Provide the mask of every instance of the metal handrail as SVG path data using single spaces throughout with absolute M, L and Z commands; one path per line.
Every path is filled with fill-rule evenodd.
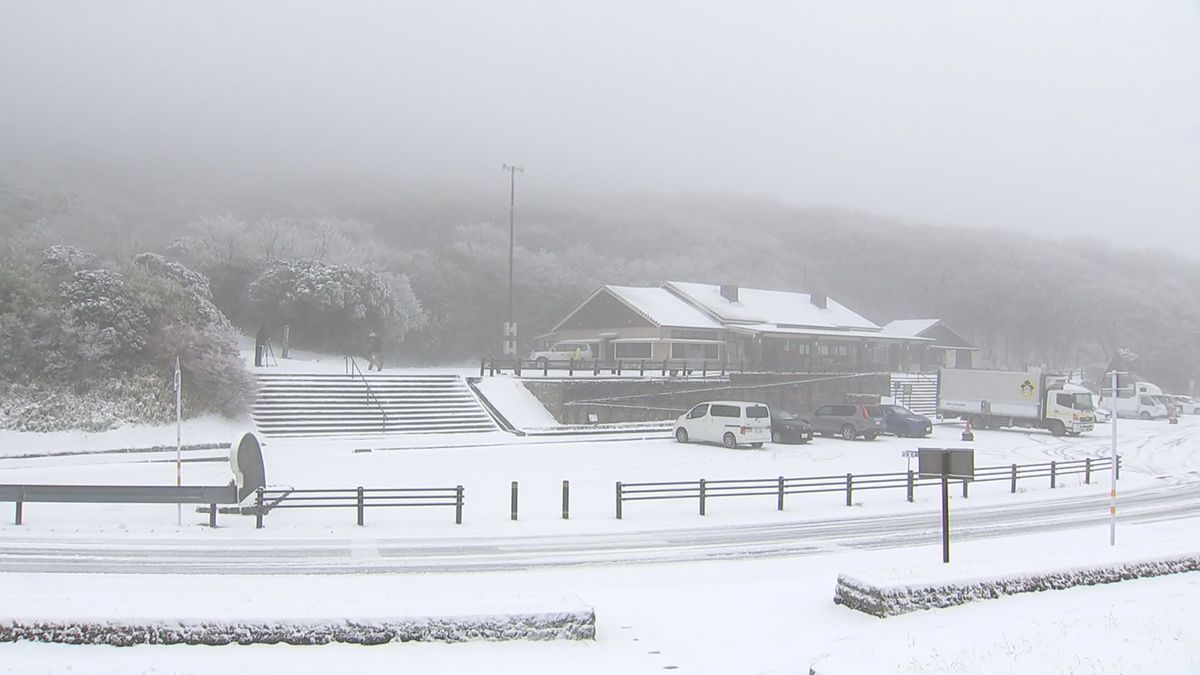
M 375 394 L 366 378 L 357 364 L 356 360 L 353 356 L 347 355 L 344 358 L 347 375 L 353 375 L 357 374 L 358 378 L 362 380 L 367 391 L 369 399 L 374 399 L 375 404 L 379 409 L 382 415 L 381 432 L 386 432 L 388 420 L 388 416 L 379 398 Z

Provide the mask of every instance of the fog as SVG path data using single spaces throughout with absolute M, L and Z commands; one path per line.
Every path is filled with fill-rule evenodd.
M 502 162 L 525 165 L 520 188 L 527 200 L 564 194 L 716 192 L 859 210 L 942 225 L 1004 228 L 1050 237 L 1093 236 L 1124 245 L 1163 247 L 1196 256 L 1200 163 L 1200 4 L 1188 0 L 998 2 L 847 0 L 787 2 L 615 2 L 100 3 L 8 2 L 0 6 L 0 166 L 16 171 L 91 172 L 244 189 L 260 184 L 340 184 L 375 190 L 464 187 L 508 196 Z

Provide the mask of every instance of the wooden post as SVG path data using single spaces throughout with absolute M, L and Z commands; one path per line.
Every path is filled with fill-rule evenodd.
M 706 479 L 700 479 L 699 484 L 699 514 L 703 517 L 706 513 Z
M 784 476 L 778 476 L 778 497 L 777 510 L 782 511 L 784 510 L 785 480 Z
M 847 472 L 846 477 L 846 506 L 852 506 L 852 474 Z
M 456 488 L 456 500 L 455 504 L 456 508 L 456 524 L 462 524 L 463 498 L 463 486 L 459 484 Z
M 518 520 L 518 481 L 511 481 L 511 520 L 514 521 Z
M 622 519 L 622 484 L 619 480 L 616 484 L 616 519 Z
M 358 486 L 356 491 L 357 499 L 357 526 L 364 526 L 364 490 L 362 486 Z
M 562 517 L 564 520 L 569 519 L 569 480 L 562 480 Z

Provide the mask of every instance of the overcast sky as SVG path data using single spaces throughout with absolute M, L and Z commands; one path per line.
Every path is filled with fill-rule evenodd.
M 1052 236 L 1093 235 L 1123 244 L 1200 249 L 1200 3 L 1195 0 L 1048 0 L 1044 1 L 848 0 L 774 2 L 636 1 L 369 2 L 7 2 L 0 3 L 0 163 L 68 166 L 84 160 L 123 171 L 131 167 L 180 168 L 229 181 L 294 178 L 465 185 L 507 193 L 501 162 L 526 164 L 521 190 L 550 195 L 558 191 L 731 192 L 804 205 L 834 205 L 938 224 L 1001 227 Z

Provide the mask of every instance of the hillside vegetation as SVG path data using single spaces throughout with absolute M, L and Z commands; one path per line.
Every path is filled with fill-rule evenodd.
M 1195 263 L 1167 253 L 1118 250 L 1095 241 L 1055 241 L 990 230 L 931 227 L 846 211 L 800 208 L 763 201 L 713 196 L 661 198 L 627 196 L 599 201 L 593 198 L 517 199 L 516 314 L 525 348 L 601 284 L 657 284 L 669 279 L 825 292 L 880 324 L 896 318 L 940 317 L 981 348 L 983 364 L 998 367 L 1102 368 L 1119 347 L 1137 353 L 1140 374 L 1170 388 L 1184 391 L 1200 372 L 1200 274 Z M 0 232 L 10 250 L 37 250 L 58 242 L 86 247 L 116 265 L 140 251 L 156 251 L 207 276 L 215 305 L 247 333 L 264 321 L 291 323 L 294 344 L 354 352 L 369 330 L 385 330 L 392 358 L 407 362 L 462 362 L 495 352 L 507 305 L 508 245 L 507 204 L 473 194 L 329 195 L 315 189 L 292 201 L 284 192 L 180 198 L 173 192 L 147 190 L 136 198 L 115 189 L 37 189 L 12 181 L 0 185 Z M 285 298 L 282 286 L 254 282 L 272 270 L 276 281 L 296 278 L 297 269 L 338 280 L 323 297 Z

